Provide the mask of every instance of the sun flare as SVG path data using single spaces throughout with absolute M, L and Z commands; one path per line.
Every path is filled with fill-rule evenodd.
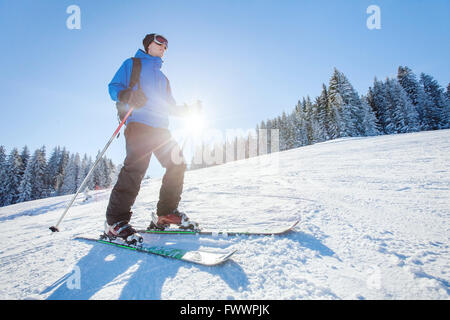
M 186 131 L 190 134 L 194 136 L 197 136 L 201 134 L 205 126 L 205 120 L 203 116 L 198 114 L 194 115 L 191 115 L 185 118 L 184 121 L 184 127 Z

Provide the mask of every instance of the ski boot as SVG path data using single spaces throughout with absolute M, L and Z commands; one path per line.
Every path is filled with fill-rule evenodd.
M 121 238 L 126 244 L 131 245 L 136 245 L 143 242 L 143 237 L 138 233 L 136 231 L 128 222 L 124 220 L 116 223 L 111 226 L 105 221 L 105 231 L 102 238 L 105 239 L 114 240 L 117 238 Z
M 158 216 L 154 213 L 152 213 L 152 220 L 147 230 L 164 230 L 172 224 L 177 225 L 179 229 L 188 230 L 199 230 L 198 223 L 189 220 L 186 214 L 179 211 L 176 208 L 172 213 L 162 216 Z

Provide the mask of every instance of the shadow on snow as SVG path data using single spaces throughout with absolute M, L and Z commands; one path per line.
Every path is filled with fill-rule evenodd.
M 79 260 L 76 266 L 79 271 L 80 288 L 71 288 L 67 283 L 74 274 L 73 269 L 44 290 L 40 294 L 53 293 L 46 299 L 53 300 L 83 300 L 92 298 L 95 294 L 102 290 L 108 291 L 108 286 L 121 286 L 120 295 L 114 297 L 120 299 L 136 299 L 157 300 L 161 299 L 162 289 L 165 281 L 176 276 L 180 268 L 195 268 L 221 278 L 231 289 L 236 290 L 247 287 L 249 282 L 247 276 L 239 265 L 231 260 L 226 262 L 222 265 L 210 267 L 198 265 L 182 261 L 177 261 L 172 259 L 151 254 L 129 251 L 125 249 L 112 247 L 100 244 L 94 244 L 88 254 Z M 180 282 L 179 286 L 181 289 L 184 284 Z M 196 250 L 190 245 L 189 250 Z M 101 293 L 98 298 L 103 299 Z

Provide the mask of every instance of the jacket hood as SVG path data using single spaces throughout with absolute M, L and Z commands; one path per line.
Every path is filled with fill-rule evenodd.
M 144 52 L 142 49 L 138 49 L 138 50 L 135 55 L 136 59 L 137 58 L 143 59 L 153 64 L 159 69 L 161 68 L 163 61 L 160 57 L 158 57 L 152 56 Z

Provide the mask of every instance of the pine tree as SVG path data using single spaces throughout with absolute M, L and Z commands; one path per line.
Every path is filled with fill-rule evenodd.
M 357 93 L 344 74 L 340 72 L 335 68 L 329 84 L 328 97 L 329 99 L 330 113 L 333 118 L 333 121 L 339 121 L 334 125 L 339 131 L 338 137 L 349 136 L 357 136 L 363 133 L 360 126 L 361 120 L 361 102 Z
M 426 95 L 430 100 L 432 102 L 432 106 L 430 112 L 430 126 L 432 130 L 440 129 L 447 126 L 447 121 L 446 117 L 447 111 L 447 105 L 443 89 L 435 79 L 431 76 L 421 73 L 420 78 L 420 82 L 424 89 Z
M 408 97 L 405 91 L 398 82 L 397 80 L 395 81 L 396 85 L 396 89 L 398 92 L 398 94 L 401 98 L 402 102 L 404 102 L 403 107 L 403 111 L 402 109 L 404 119 L 407 126 L 406 132 L 415 132 L 420 130 L 420 122 L 417 110 L 411 102 L 411 101 Z
M 408 97 L 415 108 L 417 112 L 420 125 L 420 129 L 429 129 L 428 126 L 427 116 L 426 116 L 429 112 L 428 108 L 429 104 L 427 104 L 425 93 L 416 76 L 412 71 L 412 70 L 405 66 L 405 67 L 399 66 L 397 77 L 398 81 L 405 91 Z
M 40 147 L 42 148 L 36 150 L 34 156 L 33 155 L 34 161 L 34 166 L 33 170 L 34 180 L 32 194 L 33 192 L 33 199 L 39 199 L 48 197 L 49 193 L 48 186 L 48 180 L 45 174 L 47 169 L 46 154 L 46 150 L 45 146 Z
M 80 159 L 78 154 L 74 155 L 72 154 L 69 161 L 64 173 L 64 180 L 61 189 L 61 193 L 66 195 L 69 194 L 75 193 L 77 189 L 77 177 L 79 169 L 80 163 L 79 164 Z
M 320 96 L 316 98 L 317 114 L 317 119 L 320 124 L 322 127 L 322 138 L 321 140 L 325 141 L 330 139 L 330 133 L 329 135 L 330 127 L 330 121 L 328 101 L 328 93 L 327 88 L 325 84 L 322 84 L 322 91 Z
M 58 166 L 57 174 L 55 180 L 55 190 L 57 195 L 61 195 L 64 194 L 62 187 L 64 183 L 64 179 L 66 174 L 66 170 L 70 160 L 71 154 L 66 150 L 65 146 L 62 151 L 61 151 L 59 155 Z
M 384 99 L 384 105 L 380 105 L 382 112 L 382 116 L 384 127 L 384 132 L 387 134 L 394 134 L 398 133 L 399 127 L 402 127 L 399 122 L 401 119 L 398 114 L 396 103 L 396 97 L 394 92 L 392 88 L 392 80 L 386 77 L 386 80 L 381 87 L 383 91 L 382 95 Z
M 24 146 L 24 147 L 20 156 L 22 161 L 22 164 L 20 170 L 20 177 L 21 179 L 25 171 L 27 165 L 30 158 L 30 153 L 27 146 Z
M 0 207 L 4 206 L 7 193 L 6 187 L 7 177 L 7 167 L 6 154 L 6 150 L 4 146 L 0 146 L 0 182 L 1 180 L 0 187 Z
M 362 96 L 361 99 L 363 116 L 361 126 L 364 132 L 364 136 L 372 136 L 377 135 L 379 134 L 379 130 L 377 126 L 377 120 L 375 114 L 369 104 L 368 101 L 367 97 Z
M 51 156 L 48 162 L 46 173 L 48 187 L 49 195 L 53 196 L 57 194 L 58 186 L 58 179 L 61 157 L 61 150 L 59 146 L 54 148 Z
M 295 127 L 295 138 L 296 146 L 298 147 L 303 146 L 308 144 L 307 135 L 307 129 L 305 116 L 301 107 L 295 109 L 295 115 L 294 119 Z
M 443 125 L 442 127 L 443 129 L 447 129 L 450 128 L 450 82 L 447 87 L 446 94 L 445 93 L 446 98 L 446 102 L 447 102 L 442 115 L 442 121 Z
M 76 185 L 79 187 L 82 183 L 86 175 L 85 174 L 87 163 L 87 156 L 86 153 L 81 161 L 79 169 L 77 173 L 76 180 Z
M 392 133 L 401 133 L 418 131 L 420 126 L 419 125 L 418 115 L 416 110 L 412 104 L 405 91 L 399 83 L 397 79 L 387 79 L 386 83 L 388 108 L 391 112 L 392 126 Z
M 305 118 L 307 141 L 307 145 L 312 144 L 316 142 L 317 127 L 316 118 L 315 114 L 314 107 L 309 96 L 307 96 L 307 97 L 303 99 L 303 106 L 302 110 L 304 114 Z
M 105 158 L 103 157 L 104 158 L 100 159 L 98 163 L 93 172 L 93 181 L 95 188 L 101 188 L 101 189 L 109 187 L 107 174 L 108 176 L 108 171 L 107 164 Z M 100 154 L 100 150 L 97 155 L 98 158 Z
M 78 187 L 81 185 L 85 178 L 88 174 L 93 164 L 91 157 L 88 157 L 87 154 L 84 154 L 83 158 L 80 165 L 80 170 L 78 171 L 77 178 L 77 183 L 76 183 Z M 92 190 L 96 187 L 93 184 L 93 176 L 91 175 L 86 183 L 86 189 L 88 189 Z M 114 174 L 115 176 L 115 169 L 114 165 L 111 160 L 111 165 L 114 169 L 114 173 L 111 177 L 111 183 L 113 179 L 115 181 L 117 177 L 113 176 Z
M 388 133 L 387 128 L 390 123 L 390 117 L 389 113 L 387 109 L 386 85 L 381 81 L 379 81 L 375 76 L 373 88 L 369 88 L 367 97 L 367 101 L 371 107 L 371 108 L 374 113 L 377 120 L 377 126 L 381 133 Z
M 18 201 L 19 202 L 21 202 L 33 200 L 33 183 L 34 185 L 33 167 L 35 162 L 35 158 L 34 157 L 29 161 L 28 161 L 27 165 L 19 187 L 19 191 L 20 195 Z
M 446 95 L 448 101 L 450 101 L 450 82 L 447 86 Z
M 11 152 L 8 157 L 6 168 L 6 185 L 5 187 L 6 191 L 6 195 L 4 204 L 9 205 L 17 203 L 19 196 L 20 177 L 20 173 L 22 165 L 22 160 L 16 148 L 14 148 Z
M 295 132 L 296 128 L 295 115 L 295 111 L 289 114 L 286 119 L 287 122 L 286 127 L 287 132 L 285 137 L 286 141 L 285 142 L 286 150 L 288 150 L 297 147 L 296 142 L 296 134 Z
M 274 126 L 273 129 L 278 129 L 279 131 L 279 147 L 280 151 L 288 150 L 289 148 L 288 143 L 289 137 L 289 133 L 287 116 L 285 111 L 283 111 L 281 117 L 276 118 L 274 122 Z M 272 145 L 270 140 L 269 147 L 270 145 L 270 149 Z M 269 132 L 269 134 L 271 140 L 271 135 Z M 269 151 L 272 152 L 272 150 Z
M 105 188 L 109 188 L 112 184 L 114 175 L 115 175 L 115 167 L 113 163 L 110 159 L 105 158 L 105 169 L 106 167 L 105 173 L 106 177 L 105 182 Z
M 329 100 L 328 107 L 329 109 L 327 113 L 329 116 L 329 120 L 328 124 L 329 130 L 329 135 L 331 139 L 347 136 L 347 131 L 346 124 L 348 123 L 347 118 L 345 113 L 344 115 L 344 105 L 343 100 L 340 94 L 334 91 L 332 95 L 328 95 Z

